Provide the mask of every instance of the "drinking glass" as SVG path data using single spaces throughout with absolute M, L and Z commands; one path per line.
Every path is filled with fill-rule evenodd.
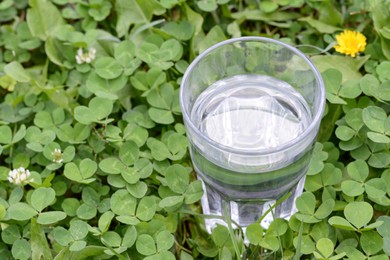
M 261 225 L 267 228 L 274 218 L 288 218 L 296 211 L 295 200 L 302 192 L 306 174 L 325 105 L 325 93 L 324 84 L 320 74 L 311 61 L 297 49 L 283 42 L 269 38 L 259 37 L 240 37 L 221 42 L 211 47 L 199 55 L 189 66 L 182 79 L 180 93 L 180 102 L 187 134 L 190 144 L 190 155 L 197 177 L 202 180 L 204 192 L 201 202 L 204 214 L 217 216 L 213 218 L 206 218 L 206 227 L 209 233 L 216 224 L 227 224 L 222 219 L 230 218 L 232 222 L 244 228 L 262 218 Z M 292 195 L 274 207 L 275 203 L 287 194 Z

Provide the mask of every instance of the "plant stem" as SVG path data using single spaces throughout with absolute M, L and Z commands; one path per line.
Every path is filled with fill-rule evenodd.
M 211 13 L 214 20 L 216 24 L 220 24 L 220 22 L 221 22 L 219 17 L 217 13 L 215 12 L 217 11 L 212 11 Z

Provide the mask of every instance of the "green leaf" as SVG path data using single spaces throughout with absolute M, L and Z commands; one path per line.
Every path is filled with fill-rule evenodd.
M 222 247 L 223 247 L 228 240 L 229 238 L 229 233 L 228 229 L 225 226 L 219 225 L 212 230 L 212 232 L 211 236 L 216 246 L 221 248 Z
M 8 244 L 12 244 L 17 240 L 22 238 L 22 236 L 18 226 L 14 224 L 12 224 L 5 228 L 4 228 L 1 234 L 1 238 L 4 243 Z
M 170 152 L 167 147 L 164 143 L 152 137 L 147 139 L 147 145 L 151 151 L 151 153 L 154 159 L 155 159 L 158 161 L 162 161 L 169 157 Z
M 334 246 L 333 242 L 330 239 L 326 238 L 322 238 L 317 241 L 316 246 L 317 250 L 326 258 L 328 258 L 333 254 Z
M 161 45 L 160 50 L 161 54 L 159 55 L 165 57 L 166 60 L 171 60 L 176 61 L 180 60 L 183 54 L 183 47 L 180 43 L 180 42 L 175 39 L 170 39 L 166 41 Z
M 135 168 L 129 167 L 121 172 L 121 175 L 122 177 L 126 182 L 130 184 L 134 184 L 138 182 L 140 178 L 140 174 Z
M 65 165 L 64 174 L 68 179 L 78 182 L 83 183 L 89 183 L 95 180 L 94 178 L 89 178 L 93 176 L 97 169 L 97 163 L 88 158 L 81 160 L 79 167 L 76 164 L 72 163 L 68 163 Z
M 51 234 L 57 243 L 58 242 L 60 245 L 64 246 L 68 246 L 73 240 L 72 236 L 71 236 L 69 231 L 62 227 L 55 227 L 51 233 Z
M 148 188 L 147 184 L 141 181 L 139 181 L 133 184 L 130 184 L 126 185 L 126 187 L 130 194 L 134 196 L 136 198 L 140 198 L 144 197 L 148 189 Z
M 119 247 L 121 243 L 121 238 L 119 234 L 113 231 L 109 231 L 105 233 L 104 233 L 101 239 L 104 243 L 104 244 L 108 244 L 111 247 Z
M 165 125 L 171 124 L 174 122 L 174 118 L 171 112 L 172 111 L 151 107 L 148 111 L 150 118 L 155 122 L 161 124 L 167 124 Z
M 388 167 L 388 166 L 390 162 L 390 155 L 387 153 L 381 152 L 377 152 L 379 153 L 373 153 L 370 157 L 368 161 L 368 164 L 373 167 L 379 168 L 383 168 Z
M 174 237 L 169 231 L 165 230 L 160 232 L 156 235 L 157 251 L 160 252 L 167 250 L 170 250 L 174 244 L 175 240 Z
M 86 241 L 74 241 L 69 248 L 70 251 L 79 251 L 85 248 L 87 244 Z
M 371 198 L 381 198 L 385 196 L 386 195 L 387 187 L 385 180 L 380 178 L 373 178 L 371 179 L 365 183 L 365 188 L 367 195 Z
M 328 220 L 329 224 L 337 228 L 354 231 L 355 230 L 356 230 L 347 220 L 341 217 L 337 216 L 333 216 Z
M 339 70 L 331 68 L 329 68 L 322 73 L 322 75 L 326 89 L 326 94 L 327 98 L 331 103 L 338 104 L 346 104 L 346 103 L 341 97 L 340 99 L 339 92 L 341 87 L 342 79 L 342 74 Z
M 111 209 L 115 214 L 120 215 L 134 216 L 135 214 L 136 207 L 137 203 L 136 199 L 131 195 L 129 193 L 127 190 L 122 189 L 117 191 L 112 195 L 110 200 L 111 204 Z
M 307 175 L 314 175 L 318 173 L 323 169 L 324 165 L 323 161 L 327 159 L 328 158 L 328 154 L 327 153 L 323 151 L 323 144 L 317 142 L 314 147 L 311 159 L 308 170 Z
M 367 132 L 367 137 L 374 142 L 379 143 L 386 143 L 384 144 L 390 143 L 390 137 L 387 136 L 383 134 L 374 132 Z
M 77 209 L 76 213 L 78 218 L 85 220 L 89 220 L 95 217 L 97 213 L 97 211 L 96 207 L 83 203 Z
M 12 251 L 11 249 L 12 254 L 15 259 L 29 259 L 31 255 L 31 247 L 29 242 L 25 239 L 19 239 L 14 242 L 12 246 Z
M 157 208 L 156 200 L 152 197 L 143 197 L 139 202 L 137 208 L 136 215 L 139 219 L 143 221 L 147 221 L 151 220 L 154 216 Z
M 150 176 L 153 172 L 153 166 L 151 162 L 147 159 L 143 158 L 138 159 L 134 165 L 134 166 L 137 170 L 139 173 L 141 178 L 146 178 Z
M 268 0 L 264 1 L 261 1 L 259 5 L 260 10 L 264 11 L 266 13 L 271 13 L 277 10 L 278 8 L 278 4 L 272 1 L 267 1 Z
M 115 216 L 114 212 L 108 211 L 104 213 L 100 216 L 98 223 L 98 226 L 99 230 L 103 233 L 107 231 L 110 225 L 112 220 Z
M 97 75 L 105 79 L 113 79 L 118 77 L 122 74 L 123 70 L 122 66 L 113 58 L 111 57 L 101 57 L 94 62 L 95 71 Z
M 83 202 L 91 206 L 93 206 L 95 207 L 99 204 L 100 200 L 100 196 L 97 191 L 90 187 L 86 187 L 82 190 L 82 194 L 81 197 Z
M 383 250 L 388 256 L 390 253 L 390 217 L 388 216 L 380 216 L 378 219 L 378 221 L 383 221 L 383 224 L 378 227 L 377 228 L 378 233 L 383 237 Z
M 341 183 L 341 188 L 343 192 L 344 193 L 349 196 L 354 197 L 354 196 L 358 196 L 364 193 L 365 190 L 363 186 L 363 183 L 361 183 L 351 180 L 346 180 Z
M 350 202 L 344 209 L 344 214 L 347 220 L 358 229 L 359 229 L 365 226 L 369 223 L 373 216 L 373 210 L 372 206 L 368 203 L 363 201 L 359 202 Z
M 196 2 L 199 8 L 203 11 L 207 12 L 211 12 L 217 9 L 218 6 L 215 0 L 200 0 Z
M 181 205 L 184 199 L 184 196 L 170 196 L 163 199 L 159 202 L 159 206 L 163 208 L 175 207 Z
M 115 60 L 123 67 L 125 67 L 134 59 L 135 49 L 135 44 L 131 41 L 124 41 L 120 43 L 119 43 L 117 47 L 115 48 L 114 53 Z
M 91 127 L 87 125 L 79 124 L 81 123 L 76 123 L 73 127 L 69 125 L 65 124 L 56 129 L 56 133 L 58 138 L 62 141 L 71 143 L 72 144 L 76 144 L 81 143 L 90 136 L 91 131 Z
M 336 67 L 333 65 L 337 64 L 337 70 L 341 72 L 342 76 L 342 83 L 353 80 L 359 80 L 362 76 L 359 71 L 359 70 L 369 58 L 369 56 L 367 56 L 356 58 L 349 57 L 345 56 L 327 55 L 320 55 L 318 56 L 312 56 L 311 59 L 321 73 L 329 69 L 333 69 Z
M 175 39 L 169 39 L 161 44 L 161 46 L 157 46 L 157 45 L 153 43 L 145 42 L 141 45 L 136 53 L 137 57 L 148 64 L 150 67 L 165 70 L 169 69 L 174 63 L 170 61 L 178 61 L 183 54 L 183 48 L 181 44 Z
M 100 4 L 92 6 L 90 7 L 94 7 L 88 10 L 88 14 L 92 16 L 96 21 L 102 21 L 110 14 L 111 8 L 112 6 L 110 2 L 102 1 Z
M 349 176 L 353 179 L 358 182 L 364 182 L 368 176 L 369 172 L 369 169 L 367 163 L 363 160 L 356 160 L 348 164 L 347 169 Z
M 385 111 L 382 108 L 374 106 L 370 106 L 368 107 L 363 109 L 362 117 L 363 119 L 364 124 L 371 130 L 376 132 L 383 133 L 385 132 L 385 121 L 389 119 L 388 118 Z
M 119 0 L 115 2 L 115 10 L 118 17 L 116 25 L 116 30 L 120 38 L 125 35 L 133 24 L 145 24 L 151 21 L 154 13 L 160 13 L 163 9 L 158 2 L 153 0 L 149 1 L 135 0 Z
M 177 22 L 169 22 L 165 23 L 163 27 L 161 29 L 165 32 L 175 37 L 176 39 L 186 41 L 186 40 L 190 40 L 194 32 L 194 28 L 191 23 L 185 20 Z
M 29 3 L 31 7 L 27 12 L 27 23 L 32 35 L 39 38 L 44 41 L 46 40 L 48 36 L 53 36 L 61 26 L 65 23 L 60 12 L 50 1 L 44 0 L 30 0 Z
M 72 47 L 65 43 L 57 39 L 50 36 L 48 36 L 45 43 L 45 51 L 50 60 L 51 61 L 56 64 L 62 67 L 71 68 L 72 66 L 68 62 L 73 61 L 76 54 L 75 50 Z
M 41 225 L 38 224 L 35 218 L 31 219 L 30 231 L 31 239 L 30 237 L 31 251 L 31 255 L 32 259 L 47 259 L 49 260 L 54 259 L 53 258 L 47 239 L 44 231 Z
M 38 214 L 38 212 L 33 208 L 27 204 L 22 202 L 17 202 L 15 203 L 10 205 L 10 206 L 7 211 L 7 216 L 11 219 L 17 220 L 19 221 L 30 220 L 30 219 Z
M 76 120 L 83 124 L 87 125 L 93 122 L 101 123 L 99 122 L 104 119 L 105 119 L 109 116 L 112 111 L 113 107 L 113 102 L 110 100 L 105 98 L 97 97 L 96 97 L 90 100 L 88 107 L 83 106 L 79 106 L 75 108 L 74 115 Z
M 134 226 L 140 223 L 139 219 L 134 216 L 121 215 L 115 218 L 118 220 L 118 221 L 127 225 L 131 225 Z
M 199 33 L 203 32 L 202 26 L 204 21 L 204 19 L 202 15 L 197 12 L 196 12 L 190 8 L 188 4 L 184 3 L 184 8 L 186 15 L 187 20 L 193 25 L 194 29 L 194 35 L 199 35 Z
M 8 144 L 12 143 L 12 131 L 10 127 L 6 125 L 2 125 L 1 127 L 0 125 L 0 143 L 4 144 Z
M 123 164 L 118 158 L 114 157 L 110 157 L 102 160 L 99 164 L 99 168 L 103 171 L 110 174 L 118 174 L 125 170 L 126 169 L 126 165 Z
M 123 74 L 120 76 L 114 79 L 110 79 L 110 80 L 102 78 L 95 73 L 96 72 L 90 72 L 86 82 L 86 88 L 97 96 L 103 98 L 111 100 L 115 100 L 119 99 L 119 95 L 118 91 L 122 90 L 126 85 L 127 80 L 127 76 Z
M 40 212 L 47 207 L 53 203 L 55 199 L 55 193 L 54 189 L 50 188 L 41 187 L 35 190 L 34 190 L 31 196 L 31 204 L 35 209 L 36 210 Z
M 246 236 L 250 243 L 256 245 L 261 241 L 263 234 L 263 228 L 257 223 L 253 223 L 248 226 L 246 230 Z
M 147 256 L 155 254 L 157 251 L 155 240 L 150 235 L 144 234 L 142 234 L 138 236 L 138 238 L 136 242 L 136 247 L 137 251 L 143 255 Z
M 124 163 L 129 166 L 133 165 L 138 159 L 139 157 L 139 149 L 136 143 L 132 141 L 128 141 L 124 143 L 123 143 L 119 150 L 119 157 L 123 163 Z
M 339 125 L 341 126 L 337 127 L 335 133 L 338 138 L 343 141 L 347 141 L 352 139 L 356 134 L 355 130 L 351 129 L 350 127 L 343 125 Z
M 381 251 L 384 243 L 382 238 L 378 233 L 378 232 L 371 230 L 372 231 L 367 231 L 362 233 L 360 239 L 360 244 L 362 248 L 366 255 L 374 255 Z
M 223 31 L 220 26 L 216 25 L 210 30 L 204 39 L 200 42 L 199 43 L 198 48 L 198 52 L 201 53 L 207 49 L 215 44 L 224 40 L 226 40 L 226 37 Z
M 4 66 L 4 72 L 12 78 L 17 81 L 26 83 L 30 81 L 31 80 L 31 76 L 30 75 L 23 67 L 19 62 L 15 61 L 13 61 Z
M 122 246 L 128 247 L 129 248 L 133 246 L 136 241 L 137 237 L 137 231 L 135 227 L 133 226 L 127 228 L 124 234 L 122 242 Z
M 69 231 L 74 240 L 79 240 L 84 239 L 87 235 L 89 231 L 89 226 L 86 222 L 79 220 L 75 220 L 70 223 Z
M 360 88 L 362 89 L 363 93 L 369 96 L 379 97 L 380 95 L 380 93 L 378 93 L 380 83 L 379 81 L 374 75 L 370 74 L 365 74 L 360 80 L 359 85 L 360 83 Z
M 362 91 L 360 87 L 359 82 L 358 80 L 352 80 L 348 81 L 344 81 L 339 92 L 339 94 L 340 96 L 345 98 L 354 99 L 361 95 Z
M 188 186 L 189 182 L 189 174 L 184 166 L 178 164 L 174 164 L 167 168 L 165 173 L 165 177 L 167 182 L 168 187 L 173 191 L 177 193 L 181 194 L 185 192 Z
M 324 219 L 329 216 L 332 212 L 335 205 L 335 201 L 333 199 L 330 199 L 326 200 L 319 206 L 314 215 L 316 218 L 320 219 Z
M 48 212 L 44 212 L 39 214 L 37 219 L 37 223 L 42 225 L 46 225 L 53 224 L 66 218 L 67 214 L 61 211 L 50 211 Z
M 203 191 L 202 182 L 199 180 L 197 180 L 190 183 L 184 194 L 184 200 L 186 204 L 192 204 L 200 200 L 203 195 Z
M 277 237 L 271 236 L 265 236 L 260 242 L 259 244 L 260 246 L 270 250 L 273 251 L 277 251 L 280 247 L 279 241 Z
M 389 74 L 390 70 L 390 62 L 388 61 L 383 61 L 376 67 L 376 71 L 383 81 L 386 80 L 390 80 Z
M 296 206 L 300 213 L 307 214 L 311 215 L 314 214 L 316 202 L 315 196 L 310 192 L 304 192 L 301 196 L 297 198 L 296 202 Z
M 332 34 L 338 31 L 339 31 L 343 30 L 339 27 L 334 26 L 323 22 L 315 19 L 311 17 L 304 17 L 306 18 L 301 18 L 298 20 L 306 22 L 311 26 L 321 33 L 327 33 Z
M 62 202 L 61 206 L 65 213 L 69 216 L 74 216 L 76 215 L 76 211 L 80 204 L 79 200 L 78 200 L 74 198 L 67 198 Z
M 182 153 L 184 155 L 187 149 L 188 145 L 188 139 L 184 136 L 180 134 L 176 133 L 171 133 L 167 140 L 167 146 L 173 155 L 178 155 L 179 157 Z
M 123 139 L 125 139 L 127 141 L 131 140 L 132 141 L 136 143 L 138 147 L 140 147 L 145 144 L 149 134 L 148 131 L 144 128 L 140 126 L 133 123 L 131 123 L 127 125 L 123 132 Z

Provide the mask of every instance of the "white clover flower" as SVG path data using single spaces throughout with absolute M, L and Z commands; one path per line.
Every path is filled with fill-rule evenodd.
M 96 49 L 91 47 L 92 48 L 89 48 L 87 53 L 84 53 L 82 48 L 79 48 L 77 52 L 76 59 L 77 64 L 87 63 L 91 63 L 96 57 Z
M 17 185 L 23 184 L 27 184 L 29 182 L 33 180 L 31 179 L 30 178 L 31 174 L 29 170 L 28 170 L 23 167 L 19 167 L 19 168 L 13 170 L 9 172 L 8 181 Z
M 84 56 L 82 48 L 79 48 L 77 52 L 76 59 L 77 64 L 82 64 L 83 62 L 83 56 Z
M 53 152 L 51 154 L 53 157 L 52 161 L 55 163 L 62 163 L 63 161 L 63 155 L 61 149 L 57 148 L 55 148 Z

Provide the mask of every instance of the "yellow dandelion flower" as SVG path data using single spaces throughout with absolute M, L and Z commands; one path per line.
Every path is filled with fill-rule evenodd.
M 341 53 L 355 57 L 358 52 L 363 52 L 366 46 L 366 38 L 362 33 L 354 31 L 348 30 L 344 30 L 343 32 L 337 35 L 336 36 L 337 43 L 334 47 L 337 52 Z

